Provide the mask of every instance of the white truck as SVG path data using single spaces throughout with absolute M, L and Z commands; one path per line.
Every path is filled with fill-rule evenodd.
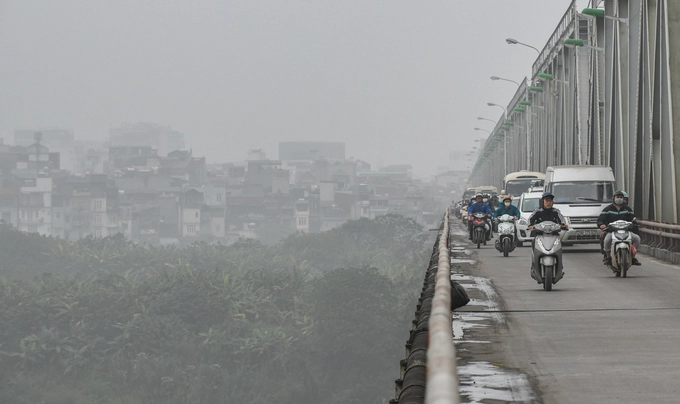
M 551 192 L 554 196 L 554 207 L 558 209 L 566 219 L 570 229 L 562 233 L 562 241 L 564 245 L 595 243 L 599 243 L 600 231 L 597 225 L 597 220 L 600 213 L 608 204 L 612 203 L 615 183 L 615 179 L 612 169 L 607 166 L 581 165 L 571 165 L 567 166 L 552 166 L 547 168 L 545 180 L 545 191 Z

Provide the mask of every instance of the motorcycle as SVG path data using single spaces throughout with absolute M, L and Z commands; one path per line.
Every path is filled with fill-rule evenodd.
M 542 283 L 545 291 L 552 291 L 552 285 L 558 282 L 564 275 L 562 257 L 562 246 L 559 233 L 561 229 L 561 225 L 550 221 L 534 224 L 534 230 L 536 234 L 532 251 L 532 257 L 531 276 L 540 284 Z
M 473 213 L 470 219 L 472 222 L 472 238 L 473 244 L 477 244 L 477 248 L 479 249 L 482 243 L 486 246 L 486 235 L 489 229 L 489 227 L 486 219 L 488 214 L 484 213 Z
M 460 218 L 463 222 L 464 223 L 468 221 L 469 220 L 468 215 L 468 211 L 469 205 L 465 204 L 461 207 L 460 212 Z
M 609 267 L 615 274 L 616 277 L 621 277 L 626 278 L 628 269 L 630 269 L 632 262 L 632 250 L 633 246 L 632 242 L 631 229 L 635 223 L 622 220 L 618 220 L 609 224 L 605 230 L 612 233 L 611 255 L 612 263 Z
M 497 231 L 498 237 L 495 242 L 495 246 L 498 251 L 503 253 L 504 258 L 509 256 L 507 255 L 515 249 L 515 225 L 514 223 L 515 217 L 508 214 L 503 214 L 496 219 L 497 223 Z

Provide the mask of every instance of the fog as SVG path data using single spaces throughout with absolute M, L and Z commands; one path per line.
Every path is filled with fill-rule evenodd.
M 474 130 L 477 115 L 497 120 L 501 110 L 487 106 L 487 101 L 505 105 L 516 91 L 514 83 L 489 80 L 494 75 L 520 82 L 529 72 L 537 53 L 528 48 L 504 43 L 508 36 L 541 49 L 571 1 L 567 0 L 497 0 L 436 2 L 376 1 L 307 2 L 301 1 L 148 1 L 120 0 L 95 2 L 83 0 L 45 1 L 0 0 L 0 137 L 11 141 L 15 128 L 60 127 L 73 129 L 76 139 L 107 139 L 109 128 L 125 122 L 149 122 L 169 126 L 185 135 L 187 147 L 210 162 L 243 161 L 249 148 L 264 148 L 268 157 L 276 158 L 278 141 L 323 140 L 346 142 L 347 154 L 378 165 L 411 164 L 416 175 L 429 176 L 448 163 L 449 151 L 471 148 L 481 133 Z

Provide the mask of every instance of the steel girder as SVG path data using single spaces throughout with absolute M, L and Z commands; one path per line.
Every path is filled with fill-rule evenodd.
M 601 164 L 611 166 L 617 179 L 617 186 L 628 191 L 631 204 L 641 218 L 677 223 L 680 197 L 680 164 L 676 164 L 675 156 L 680 152 L 680 142 L 672 129 L 680 124 L 680 103 L 674 103 L 674 94 L 680 94 L 680 70 L 672 71 L 671 66 L 680 66 L 680 0 L 593 0 L 593 7 L 604 7 L 605 17 L 579 14 L 573 1 L 532 67 L 532 80 L 525 81 L 507 108 L 509 120 L 515 124 L 506 131 L 503 143 L 507 142 L 508 172 L 524 169 L 543 172 L 548 165 L 577 164 Z M 502 146 L 494 147 L 491 135 L 480 156 L 490 149 L 487 156 L 495 161 L 476 165 L 469 180 L 474 184 L 492 183 L 500 186 L 504 172 Z M 584 47 L 570 47 L 563 45 L 566 38 L 583 40 Z M 531 103 L 523 112 L 513 113 L 520 100 Z M 498 131 L 506 119 L 501 119 L 494 132 Z M 542 92 L 528 91 L 541 86 Z M 546 73 L 554 79 L 545 79 Z

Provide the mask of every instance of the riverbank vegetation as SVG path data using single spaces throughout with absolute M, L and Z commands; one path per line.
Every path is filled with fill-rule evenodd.
M 385 402 L 394 396 L 394 385 L 428 256 L 423 229 L 413 220 L 391 214 L 371 220 L 362 219 L 321 234 L 295 234 L 270 247 L 253 240 L 241 240 L 230 246 L 197 244 L 184 248 L 138 246 L 118 236 L 72 242 L 20 232 L 3 225 L 0 231 L 0 402 L 21 404 L 48 403 L 174 404 L 199 403 L 276 403 L 319 404 Z

